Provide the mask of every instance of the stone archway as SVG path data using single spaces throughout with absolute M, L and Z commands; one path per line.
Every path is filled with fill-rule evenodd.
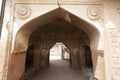
M 62 9 L 57 9 L 50 12 L 34 19 L 30 21 L 21 27 L 21 28 L 16 35 L 15 41 L 13 42 L 15 42 L 14 49 L 13 53 L 11 57 L 11 62 L 9 66 L 8 74 L 8 78 L 11 79 L 16 78 L 14 79 L 18 80 L 22 77 L 23 77 L 25 69 L 25 60 L 26 52 L 28 47 L 30 35 L 33 34 L 31 33 L 38 29 L 49 23 L 56 21 L 58 19 L 62 20 L 74 26 L 79 30 L 79 29 L 83 31 L 85 33 L 86 33 L 90 41 L 88 44 L 90 44 L 91 49 L 93 50 L 97 50 L 98 45 L 99 43 L 100 33 L 97 28 L 85 21 L 72 14 L 61 8 Z M 14 70 L 14 65 L 18 65 L 15 67 L 21 71 Z M 76 52 L 77 51 L 75 48 L 73 52 Z M 86 37 L 86 36 L 85 34 L 82 39 Z M 11 74 L 10 75 L 11 71 L 11 69 L 13 73 Z M 83 44 L 82 41 L 81 44 Z M 82 49 L 82 47 L 79 48 Z M 18 63 L 19 60 L 19 65 Z M 37 33 L 36 35 L 38 35 Z M 86 43 L 85 41 L 84 43 Z M 17 71 L 17 75 L 16 73 Z M 58 15 L 59 14 L 61 15 Z
M 42 68 L 42 69 L 44 68 L 48 68 L 49 66 L 49 51 L 52 46 L 57 42 L 62 42 L 69 47 L 70 51 L 70 67 L 76 69 L 81 68 L 79 67 L 84 68 L 86 68 L 85 56 L 86 56 L 84 51 L 85 51 L 83 46 L 86 45 L 90 46 L 90 43 L 88 35 L 83 31 L 82 30 L 78 28 L 73 25 L 72 25 L 64 20 L 57 18 L 59 19 L 57 19 L 53 22 L 47 24 L 37 29 L 37 30 L 32 33 L 30 37 L 28 46 L 35 45 L 35 51 L 32 51 L 34 56 L 33 66 L 32 68 L 33 72 L 30 72 L 27 74 L 31 73 L 30 74 L 35 72 Z M 30 71 L 32 70 L 30 69 L 29 69 Z M 27 53 L 30 54 L 32 53 Z M 28 49 L 29 51 L 29 48 Z

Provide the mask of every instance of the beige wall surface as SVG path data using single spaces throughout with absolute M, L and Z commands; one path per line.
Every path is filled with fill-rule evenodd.
M 120 53 L 120 4 L 120 0 L 59 0 L 32 0 L 16 0 L 10 1 L 12 0 L 6 0 L 6 5 L 4 18 L 0 42 L 1 47 L 0 48 L 0 80 L 7 80 L 8 65 L 10 61 L 15 61 L 12 59 L 10 59 L 12 55 L 10 54 L 15 53 L 16 45 L 15 47 L 16 43 L 21 43 L 27 46 L 27 42 L 28 38 L 32 32 L 32 30 L 37 29 L 36 25 L 41 26 L 52 21 L 55 21 L 53 20 L 58 18 L 59 8 L 60 6 L 63 11 L 64 15 L 63 13 L 64 20 L 66 20 L 74 25 L 78 27 L 81 25 L 80 28 L 84 30 L 89 35 L 90 39 L 91 46 L 93 51 L 97 51 L 98 50 L 103 51 L 102 54 L 103 56 L 98 59 L 98 65 L 101 65 L 104 61 L 105 65 L 105 75 L 106 79 L 104 80 L 119 80 L 120 78 L 120 74 L 118 74 L 120 71 L 119 66 L 120 68 L 120 55 L 117 53 Z M 20 31 L 21 29 L 26 26 L 31 26 L 29 30 L 25 29 L 21 33 Z M 99 73 L 97 73 L 97 77 L 98 75 L 103 73 L 97 69 L 101 66 L 99 66 L 98 66 L 96 71 Z M 27 47 L 23 46 L 22 45 L 23 49 L 16 50 L 19 51 L 17 52 L 27 49 Z M 17 36 L 22 38 L 17 40 Z M 105 60 L 101 63 L 100 60 Z M 97 47 L 93 45 L 98 44 Z M 21 48 L 21 45 L 17 46 Z M 98 53 L 94 52 L 94 55 Z M 102 66 L 102 70 L 104 70 L 103 66 Z M 85 29 L 84 25 L 85 26 L 87 27 Z M 59 5 L 58 2 L 58 1 L 59 1 Z M 88 27 L 91 26 L 93 27 Z M 21 34 L 18 33 L 20 32 Z M 21 56 L 24 57 L 26 56 Z

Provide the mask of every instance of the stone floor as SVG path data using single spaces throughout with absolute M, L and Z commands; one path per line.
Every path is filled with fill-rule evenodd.
M 89 80 L 89 77 L 87 77 L 86 73 L 83 71 L 79 69 L 78 70 L 70 69 L 69 66 L 69 62 L 64 60 L 52 60 L 51 63 L 50 68 L 44 70 L 40 70 L 40 71 L 36 73 L 31 77 L 30 78 L 29 80 Z

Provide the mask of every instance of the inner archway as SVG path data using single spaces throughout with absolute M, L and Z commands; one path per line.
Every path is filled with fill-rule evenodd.
M 62 62 L 63 62 L 67 63 L 70 67 L 70 60 L 69 62 L 70 58 L 70 53 L 68 48 L 61 42 L 56 42 L 56 44 L 50 49 L 49 56 L 49 62 L 50 68 L 53 64 L 54 65 L 58 64 L 58 65 L 62 65 L 61 61 Z M 60 63 L 61 64 L 59 64 L 59 63 Z
M 49 57 L 52 59 L 49 59 L 49 60 L 50 63 L 49 68 L 45 69 L 40 69 L 39 72 L 38 72 L 28 79 L 29 80 L 34 80 L 38 79 L 43 80 L 49 80 L 47 79 L 52 80 L 78 80 L 80 79 L 85 80 L 89 80 L 89 77 L 84 75 L 84 74 L 81 73 L 85 72 L 80 69 L 72 69 L 68 66 L 70 66 L 68 58 L 69 58 L 68 55 L 65 54 L 69 54 L 68 51 L 69 53 L 68 49 L 69 50 L 63 43 L 59 43 L 57 42 L 50 50 Z M 62 59 L 63 54 L 64 56 Z
M 13 57 L 12 58 L 17 58 L 17 60 L 16 59 L 12 59 L 18 61 L 18 59 L 19 55 L 14 55 L 20 52 L 24 52 L 26 53 L 29 54 L 29 47 L 34 44 L 32 61 L 33 66 L 32 66 L 32 69 L 31 68 L 29 69 L 28 70 L 32 71 L 31 73 L 33 73 L 40 69 L 47 68 L 49 67 L 49 51 L 50 49 L 56 42 L 63 42 L 69 48 L 70 51 L 70 66 L 72 68 L 86 67 L 86 61 L 85 61 L 85 58 L 86 56 L 84 55 L 85 54 L 84 45 L 86 45 L 90 47 L 90 49 L 97 50 L 98 42 L 99 42 L 99 32 L 97 28 L 63 9 L 60 9 L 61 10 L 61 13 L 59 13 L 59 9 L 54 10 L 44 15 L 38 17 L 30 21 L 31 21 L 22 26 L 18 33 L 16 34 Z M 21 65 L 22 67 L 20 67 L 18 66 L 18 68 L 23 69 L 20 71 L 20 74 L 17 74 L 17 76 L 23 77 L 25 67 L 24 62 L 26 62 L 27 63 L 25 59 L 25 54 L 24 55 L 21 54 L 22 57 L 24 58 L 22 60 L 23 62 L 21 62 L 19 65 Z M 13 64 L 9 65 L 12 66 L 12 67 L 9 68 L 13 68 Z M 64 13 L 65 15 L 62 15 L 61 13 Z M 14 61 L 11 60 L 11 63 L 14 62 Z M 58 14 L 61 14 L 61 16 L 58 15 Z M 14 64 L 18 64 L 18 63 L 14 63 Z M 9 73 L 13 71 L 9 71 Z M 16 71 L 13 72 L 16 73 Z M 12 74 L 14 76 L 14 74 Z M 26 58 L 27 59 L 27 57 Z
M 57 60 L 61 59 L 68 60 L 69 62 L 70 56 L 69 49 L 61 42 L 57 42 L 50 50 L 49 56 L 50 54 L 49 58 L 50 62 L 52 60 Z
M 58 19 L 53 22 L 49 23 L 38 29 L 32 33 L 29 39 L 29 45 L 30 47 L 28 47 L 27 52 L 29 52 L 28 54 L 30 55 L 32 53 L 34 57 L 32 61 L 33 61 L 33 65 L 32 69 L 26 69 L 29 75 L 31 75 L 31 73 L 33 73 L 39 70 L 49 68 L 50 64 L 49 62 L 50 62 L 49 58 L 50 54 L 50 50 L 54 45 L 57 42 L 63 42 L 64 46 L 61 46 L 62 49 L 64 49 L 64 51 L 69 52 L 69 58 L 68 56 L 64 56 L 66 55 L 65 52 L 63 52 L 62 57 L 64 60 L 68 60 L 70 68 L 74 69 L 78 69 L 87 68 L 86 64 L 86 56 L 89 54 L 86 54 L 86 48 L 85 50 L 84 45 L 90 46 L 90 40 L 88 36 L 85 32 L 78 28 L 73 25 L 72 25 L 64 20 L 60 19 Z M 32 70 L 33 70 L 33 72 L 29 72 Z M 28 58 L 26 57 L 26 59 L 30 59 Z M 31 48 L 31 46 L 32 46 L 34 47 Z M 68 46 L 69 50 L 67 48 Z M 31 50 L 33 51 L 28 51 Z M 27 56 L 29 57 L 31 56 Z M 30 48 L 32 49 L 29 49 Z M 91 61 L 92 63 L 92 60 Z

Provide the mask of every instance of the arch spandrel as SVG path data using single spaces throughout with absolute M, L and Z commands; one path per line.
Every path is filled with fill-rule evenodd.
M 18 53 L 15 51 L 21 52 L 22 52 L 22 51 L 27 49 L 28 41 L 29 38 L 32 32 L 33 32 L 37 29 L 41 27 L 46 24 L 53 22 L 57 19 L 59 18 L 64 20 L 77 27 L 84 31 L 86 33 L 87 33 L 91 41 L 91 48 L 93 49 L 97 49 L 100 37 L 100 33 L 101 34 L 99 29 L 98 28 L 93 25 L 95 24 L 90 23 L 84 19 L 82 19 L 61 8 L 59 9 L 60 8 L 53 10 L 43 15 L 37 17 L 26 23 L 22 26 L 21 27 L 18 31 L 15 38 L 14 47 L 14 53 Z M 18 50 L 17 47 L 18 49 L 20 45 L 22 46 L 21 49 Z

